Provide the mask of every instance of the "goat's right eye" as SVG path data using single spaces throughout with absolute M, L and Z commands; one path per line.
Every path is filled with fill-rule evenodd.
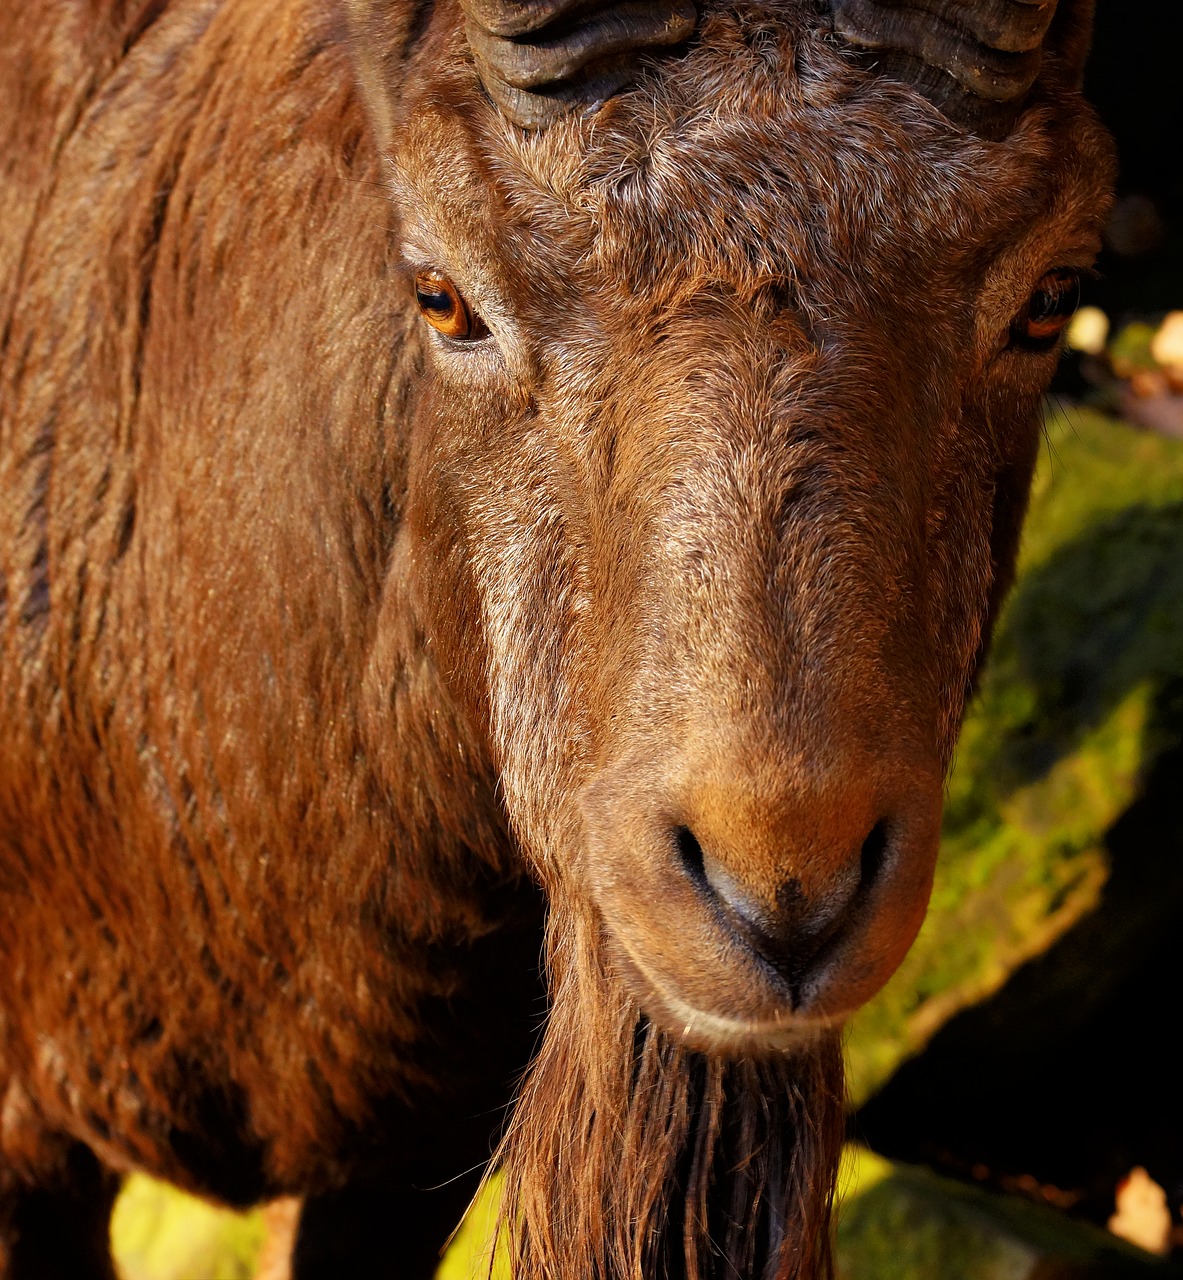
M 476 341 L 485 336 L 488 331 L 482 320 L 472 310 L 469 304 L 451 280 L 436 271 L 419 271 L 415 277 L 415 292 L 419 309 L 429 324 L 444 336 L 457 341 Z
M 1029 350 L 1044 351 L 1054 347 L 1060 334 L 1078 309 L 1081 296 L 1081 273 L 1071 268 L 1061 268 L 1047 273 L 1040 280 L 1023 310 L 1011 326 L 1012 342 Z

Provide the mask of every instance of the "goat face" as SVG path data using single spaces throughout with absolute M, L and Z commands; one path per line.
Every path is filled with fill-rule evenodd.
M 731 1053 L 781 1045 L 838 1022 L 885 983 L 910 945 L 925 911 L 938 843 L 942 785 L 965 699 L 1010 571 L 1039 435 L 1040 399 L 1056 360 L 1054 331 L 1095 251 L 1110 167 L 1108 144 L 1073 90 L 1043 87 L 1004 141 L 982 141 L 954 127 L 913 90 L 872 77 L 798 17 L 751 11 L 709 14 L 693 51 L 595 112 L 531 133 L 510 126 L 484 98 L 454 29 L 427 37 L 420 81 L 390 137 L 410 307 L 419 291 L 423 376 L 413 416 L 407 520 L 419 600 L 444 676 L 498 763 L 509 817 L 545 885 L 592 903 L 619 970 L 655 1021 L 693 1044 Z

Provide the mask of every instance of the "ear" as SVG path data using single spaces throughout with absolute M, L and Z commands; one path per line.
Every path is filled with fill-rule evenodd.
M 379 146 L 387 150 L 392 139 L 395 115 L 390 96 L 393 86 L 400 84 L 405 73 L 405 64 L 415 42 L 415 35 L 422 32 L 434 6 L 434 0 L 416 0 L 412 4 L 402 0 L 339 0 L 339 12 L 347 31 L 358 85 Z

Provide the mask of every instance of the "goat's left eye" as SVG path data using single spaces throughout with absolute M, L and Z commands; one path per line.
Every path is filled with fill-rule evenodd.
M 1081 278 L 1079 272 L 1068 268 L 1060 268 L 1047 273 L 1041 278 L 1023 310 L 1012 324 L 1011 334 L 1014 344 L 1035 350 L 1049 350 L 1078 309 L 1081 295 Z
M 415 277 L 416 298 L 420 311 L 429 324 L 444 336 L 459 341 L 475 341 L 486 336 L 488 329 L 450 279 L 437 272 L 421 271 Z

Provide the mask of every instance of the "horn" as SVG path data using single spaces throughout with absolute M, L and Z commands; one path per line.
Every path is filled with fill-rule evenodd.
M 988 136 L 1003 137 L 1021 111 L 1050 51 L 1059 52 L 1070 65 L 1070 79 L 1079 81 L 1091 20 L 1092 4 L 1063 0 L 1057 20 L 1058 0 L 830 0 L 834 29 L 847 43 L 864 52 L 864 60 L 883 73 L 912 84 L 952 121 Z
M 682 43 L 692 34 L 697 16 L 692 0 L 627 0 L 595 9 L 585 0 L 463 0 L 468 39 L 482 83 L 495 104 L 513 122 L 528 129 L 542 128 L 572 109 L 594 107 L 635 79 L 639 54 Z

